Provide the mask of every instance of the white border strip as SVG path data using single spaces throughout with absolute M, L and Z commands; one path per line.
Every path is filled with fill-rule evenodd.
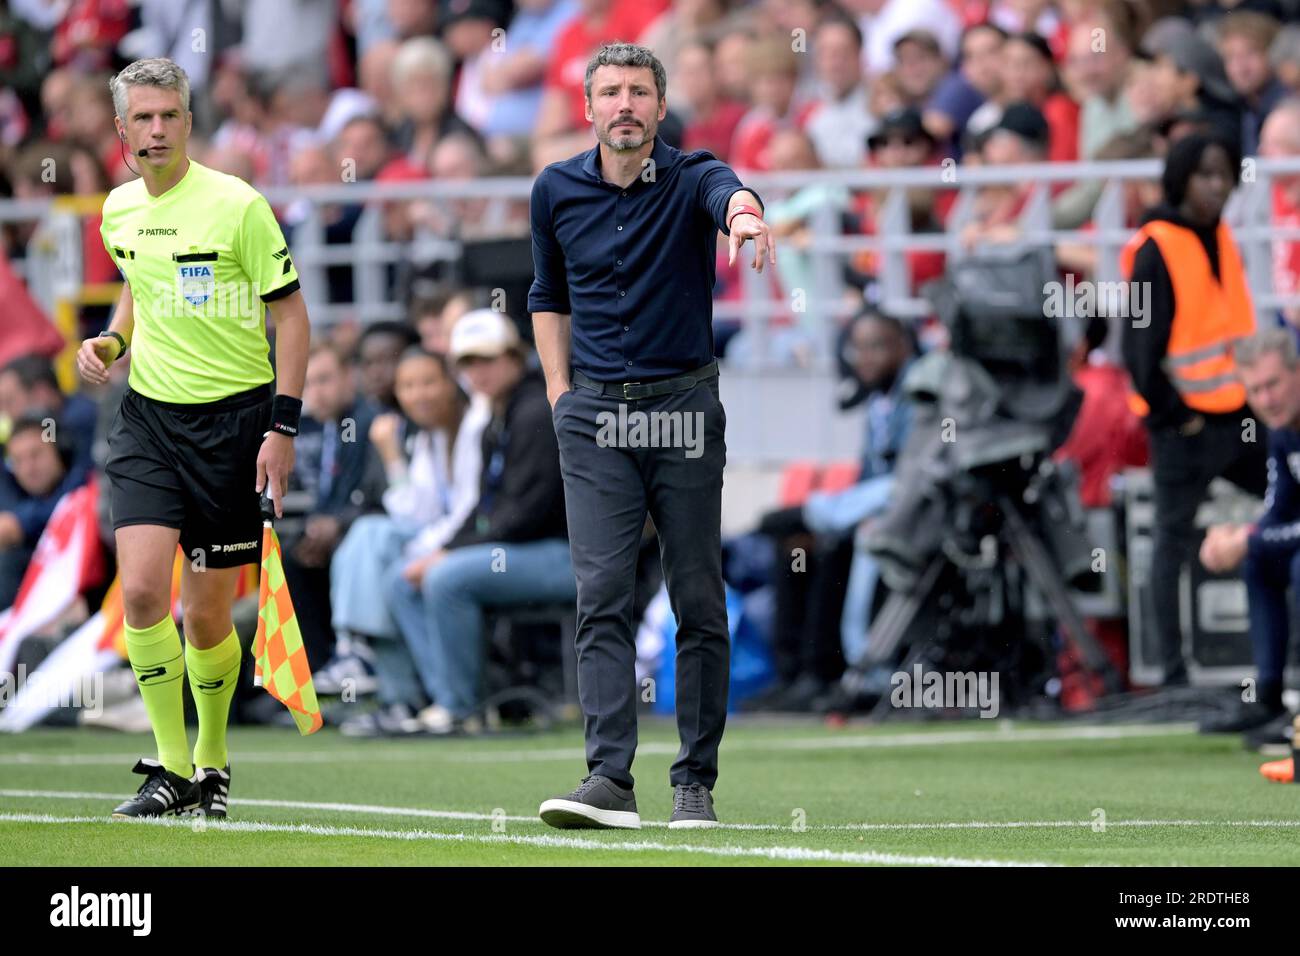
M 905 732 L 896 734 L 846 735 L 833 731 L 814 737 L 762 740 L 724 739 L 723 754 L 930 746 L 1000 744 L 1039 742 L 1159 738 L 1193 733 L 1195 724 L 1088 726 L 1052 728 L 1021 728 L 1006 720 L 988 731 Z M 581 748 L 467 751 L 443 748 L 455 741 L 432 741 L 424 737 L 413 737 L 406 746 L 384 748 L 361 748 L 323 753 L 308 751 L 234 753 L 240 763 L 326 764 L 355 762 L 400 762 L 507 763 L 511 762 L 584 761 L 585 755 Z M 103 754 L 8 753 L 0 752 L 0 765 L 110 765 L 135 763 L 139 753 Z M 676 755 L 680 745 L 666 742 L 649 742 L 638 745 L 638 755 Z M 491 743 L 493 736 L 468 739 Z M 423 741 L 432 746 L 416 746 Z
M 804 831 L 796 831 L 788 824 L 720 823 L 716 829 L 777 832 L 894 831 L 1094 828 L 1097 820 L 1002 821 L 952 821 L 808 825 Z M 239 798 L 230 800 L 231 806 L 307 810 L 372 815 L 485 822 L 498 821 L 541 825 L 542 821 L 536 816 L 499 815 L 477 812 L 362 804 Z M 1104 827 L 1212 827 L 1219 826 L 1286 829 L 1300 827 L 1300 820 L 1240 820 L 1146 819 L 1108 820 Z M 0 798 L 121 800 L 121 794 L 95 792 L 0 789 Z M 642 820 L 643 827 L 667 828 L 667 821 Z
M 1037 862 L 908 855 L 873 851 L 845 852 L 795 847 L 749 847 L 659 843 L 650 841 L 606 841 L 556 836 L 521 836 L 498 834 L 445 833 L 419 830 L 405 831 L 301 824 L 297 825 L 234 821 L 210 821 L 205 824 L 205 832 L 276 832 L 328 837 L 362 837 L 387 840 L 421 840 L 620 852 L 644 852 L 681 853 L 732 858 L 760 858 L 775 861 L 961 867 L 1039 867 L 1055 865 Z M 42 814 L 0 813 L 0 821 L 53 825 L 150 826 L 193 829 L 193 821 L 156 818 L 148 821 L 112 821 L 102 817 L 54 816 Z

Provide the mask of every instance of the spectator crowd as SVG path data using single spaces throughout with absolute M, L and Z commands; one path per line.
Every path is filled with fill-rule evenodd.
M 913 233 L 953 232 L 956 194 L 944 168 L 1164 157 L 1181 138 L 1202 133 L 1230 143 L 1238 156 L 1300 155 L 1300 5 L 1284 0 L 1184 4 L 1159 0 L 285 0 L 9 0 L 0 3 L 0 192 L 17 200 L 97 195 L 136 176 L 115 129 L 109 75 L 138 56 L 171 56 L 192 82 L 192 158 L 263 188 L 367 182 L 452 182 L 527 175 L 596 145 L 583 100 L 586 64 L 600 44 L 618 39 L 650 46 L 668 69 L 668 113 L 659 135 L 682 150 L 706 149 L 740 171 L 933 169 L 934 186 L 907 189 L 905 209 Z M 485 284 L 415 255 L 394 257 L 386 279 L 408 313 L 400 322 L 359 314 L 314 330 L 294 481 L 294 518 L 282 530 L 286 570 L 321 691 L 372 690 L 380 707 L 345 724 L 356 735 L 471 732 L 483 726 L 488 612 L 496 604 L 564 605 L 574 599 L 554 432 L 523 316 L 504 313 Z M 771 627 L 779 683 L 765 703 L 794 710 L 833 706 L 837 679 L 862 651 L 876 599 L 876 572 L 854 541 L 884 505 L 909 418 L 899 383 L 915 356 L 931 345 L 928 327 L 880 311 L 881 255 L 864 251 L 843 260 L 846 321 L 778 314 L 763 346 L 722 320 L 714 328 L 720 354 L 774 347 L 781 361 L 805 362 L 818 336 L 831 346 L 869 424 L 852 480 L 764 517 L 759 531 L 782 545 L 811 543 L 815 573 L 797 580 L 779 575 Z M 60 498 L 94 476 L 127 369 L 115 366 L 109 387 L 72 394 L 47 353 L 13 347 L 0 370 L 0 609 L 12 605 L 40 535 Z M 874 236 L 888 210 L 886 192 L 823 182 L 764 197 L 783 255 L 769 283 L 773 303 L 810 284 L 807 246 L 827 211 L 845 233 Z M 1118 436 L 1092 445 L 1083 475 L 1092 505 L 1108 502 L 1107 475 L 1147 459 L 1140 429 L 1125 403 L 1106 400 L 1125 380 L 1090 327 L 1071 367 L 1085 396 L 1086 433 Z M 527 203 L 467 200 L 387 202 L 380 211 L 382 238 L 390 242 L 527 236 Z M 963 249 L 1017 241 L 1035 182 L 979 188 L 958 232 Z M 318 220 L 327 244 L 351 244 L 366 204 L 274 204 L 287 238 Z M 0 225 L 0 260 L 37 289 L 52 227 L 7 221 Z M 1090 230 L 1103 190 L 1083 181 L 1051 189 L 1050 220 L 1060 230 Z M 88 285 L 117 279 L 93 213 L 83 216 L 78 269 Z M 530 572 L 512 576 L 509 595 L 477 558 L 495 542 L 509 542 Z M 1276 291 L 1300 291 L 1300 242 L 1277 242 L 1272 263 Z M 1125 226 L 1136 230 L 1160 197 L 1159 183 L 1132 182 L 1123 191 Z M 1270 201 L 1277 225 L 1300 225 L 1300 176 L 1278 179 Z M 922 251 L 904 257 L 911 294 L 945 272 L 945 255 Z M 1060 270 L 1086 280 L 1097 268 L 1092 248 L 1063 243 L 1056 251 Z M 321 298 L 337 305 L 355 301 L 352 269 L 329 266 Z M 715 301 L 740 298 L 740 265 L 729 269 L 721 244 Z M 82 307 L 80 335 L 103 328 L 103 307 Z M 48 420 L 58 421 L 59 442 L 38 441 Z M 1300 308 L 1284 308 L 1278 320 L 1300 328 Z

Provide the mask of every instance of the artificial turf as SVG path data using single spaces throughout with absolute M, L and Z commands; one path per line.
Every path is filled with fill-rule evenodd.
M 283 729 L 238 727 L 231 730 L 231 825 L 180 820 L 163 825 L 108 821 L 108 814 L 141 780 L 128 771 L 138 755 L 153 755 L 150 736 L 49 728 L 0 738 L 0 844 L 10 865 L 569 865 L 1044 863 L 1074 865 L 1300 865 L 1300 787 L 1268 783 L 1256 771 L 1263 758 L 1243 750 L 1235 737 L 1201 737 L 1186 728 L 1157 725 L 1116 727 L 973 720 L 964 722 L 859 724 L 833 729 L 811 721 L 732 720 L 723 743 L 716 806 L 725 828 L 669 831 L 664 824 L 672 808 L 668 772 L 677 744 L 672 723 L 643 719 L 635 772 L 641 831 L 559 831 L 535 818 L 539 801 L 573 788 L 585 770 L 579 729 L 453 739 L 353 740 L 327 729 L 305 739 Z

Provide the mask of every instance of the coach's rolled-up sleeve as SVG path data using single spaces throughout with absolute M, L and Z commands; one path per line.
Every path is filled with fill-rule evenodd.
M 259 297 L 268 303 L 284 297 L 299 289 L 299 279 L 281 229 L 264 197 L 259 195 L 246 206 L 237 236 L 237 253 L 241 267 L 252 282 Z
M 698 175 L 698 196 L 700 205 L 705 209 L 719 230 L 729 236 L 726 219 L 730 199 L 738 190 L 746 190 L 752 193 L 759 202 L 761 212 L 764 203 L 755 190 L 742 184 L 732 169 L 720 160 L 707 159 L 701 165 Z
M 530 313 L 545 312 L 571 314 L 570 299 L 564 255 L 555 236 L 552 217 L 552 208 L 544 171 L 535 181 L 532 189 L 530 203 L 531 242 L 534 278 L 528 294 L 528 309 Z

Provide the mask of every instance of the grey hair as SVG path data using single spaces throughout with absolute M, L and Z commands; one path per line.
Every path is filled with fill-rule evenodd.
M 655 55 L 649 48 L 629 43 L 615 42 L 603 44 L 593 56 L 587 65 L 584 82 L 584 90 L 587 100 L 591 100 L 592 82 L 595 71 L 602 66 L 640 67 L 649 68 L 653 74 L 659 99 L 665 98 L 667 81 L 665 68 Z
M 1237 341 L 1234 346 L 1233 353 L 1237 366 L 1244 367 L 1254 365 L 1264 354 L 1275 353 L 1279 355 L 1288 369 L 1295 369 L 1300 362 L 1300 358 L 1293 331 L 1289 328 L 1274 327 L 1265 329 L 1249 337 Z
M 177 91 L 181 97 L 183 111 L 189 112 L 190 106 L 190 85 L 188 76 L 179 65 L 167 58 L 150 58 L 135 60 L 110 79 L 109 86 L 113 98 L 115 114 L 125 122 L 128 107 L 126 90 L 133 86 L 149 86 Z
M 393 59 L 391 66 L 391 76 L 393 84 L 402 84 L 412 73 L 435 73 L 444 83 L 449 81 L 452 73 L 453 63 L 450 53 L 442 43 L 432 37 L 416 36 L 402 43 Z

